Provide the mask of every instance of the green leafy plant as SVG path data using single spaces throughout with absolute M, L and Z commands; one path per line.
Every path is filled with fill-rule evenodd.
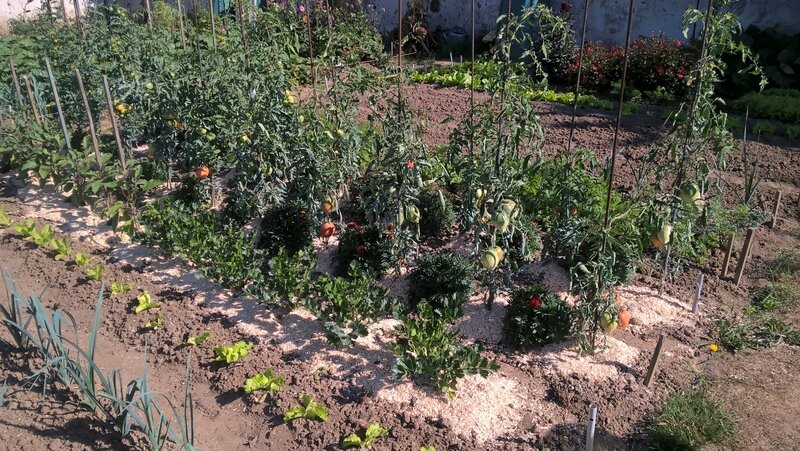
M 290 201 L 271 208 L 265 213 L 261 221 L 261 233 L 257 247 L 264 250 L 268 256 L 275 256 L 283 247 L 290 256 L 310 247 L 317 231 L 317 222 L 314 218 L 314 211 L 302 201 Z
M 224 363 L 226 366 L 237 362 L 248 355 L 255 344 L 249 342 L 239 341 L 231 345 L 218 345 L 213 348 L 213 350 L 215 357 L 212 361 L 219 363 Z
M 271 369 L 269 369 L 265 372 L 260 372 L 253 376 L 246 379 L 244 383 L 244 390 L 247 395 L 258 391 L 265 391 L 274 394 L 279 392 L 283 387 L 285 379 L 283 376 L 279 377 L 275 375 Z
M 387 289 L 375 283 L 372 277 L 353 262 L 347 277 L 334 277 L 324 274 L 317 279 L 314 284 L 314 295 L 305 306 L 314 313 L 323 323 L 328 332 L 328 338 L 336 345 L 349 345 L 356 337 L 367 335 L 367 326 L 381 318 L 393 309 L 393 302 Z
M 378 226 L 362 226 L 351 220 L 339 237 L 338 256 L 339 256 L 337 269 L 338 273 L 346 273 L 350 268 L 352 262 L 356 262 L 365 270 L 369 271 L 378 279 L 381 275 L 394 264 L 396 257 L 393 252 L 393 241 L 396 237 L 394 226 L 384 229 Z
M 504 319 L 504 330 L 507 340 L 521 347 L 538 346 L 561 341 L 570 333 L 573 320 L 573 311 L 569 305 L 554 294 L 539 286 L 534 285 L 515 291 L 511 297 L 511 301 Z
M 71 255 L 71 250 L 69 242 L 66 238 L 53 238 L 50 243 L 50 246 L 55 250 L 55 254 L 54 259 L 57 261 L 64 260 L 68 259 Z
M 135 314 L 139 314 L 147 310 L 161 307 L 160 304 L 153 301 L 149 292 L 144 290 L 142 293 L 138 295 L 136 299 L 138 303 L 134 310 Z
M 309 420 L 326 421 L 329 415 L 328 411 L 324 405 L 313 400 L 312 396 L 303 392 L 300 396 L 300 405 L 292 407 L 283 416 L 283 421 L 288 423 L 289 422 L 297 419 L 304 418 Z
M 410 287 L 410 302 L 412 307 L 416 307 L 418 303 L 427 298 L 434 308 L 440 307 L 434 303 L 445 296 L 455 295 L 459 306 L 465 302 L 473 288 L 473 280 L 474 274 L 470 262 L 458 255 L 446 252 L 426 254 L 418 260 L 409 277 Z
M 417 378 L 421 377 L 432 383 L 450 398 L 455 397 L 457 381 L 467 375 L 478 374 L 485 378 L 500 367 L 479 354 L 484 350 L 481 344 L 464 347 L 457 345 L 458 330 L 450 326 L 451 317 L 437 312 L 425 301 L 418 303 L 417 314 L 405 314 L 400 316 L 401 323 L 396 329 L 397 341 L 391 346 L 398 358 L 393 370 L 395 377 L 400 378 L 406 377 Z
M 708 382 L 702 381 L 697 385 L 686 392 L 673 395 L 665 402 L 663 409 L 652 421 L 651 432 L 651 440 L 652 448 L 661 451 L 673 451 L 698 450 L 710 443 L 720 443 L 733 433 L 733 423 L 730 416 L 719 402 L 711 398 L 708 389 Z
M 363 437 L 362 437 L 355 433 L 349 435 L 343 439 L 342 447 L 346 449 L 349 448 L 370 448 L 375 440 L 382 437 L 388 436 L 389 430 L 380 425 L 381 424 L 377 422 L 372 423 L 365 429 Z
M 23 223 L 16 223 L 12 224 L 12 227 L 15 232 L 21 235 L 25 238 L 29 238 L 32 237 L 36 230 L 36 224 L 32 219 L 28 219 Z
M 85 267 L 89 264 L 90 260 L 90 257 L 86 254 L 82 252 L 76 252 L 74 259 L 75 263 L 78 267 Z
M 11 225 L 11 219 L 9 215 L 5 212 L 4 208 L 0 207 L 0 228 L 5 228 Z
M 419 194 L 418 205 L 421 219 L 419 220 L 420 233 L 426 236 L 440 236 L 450 231 L 454 225 L 456 219 L 454 210 L 450 201 L 446 198 L 441 190 L 424 190 Z
M 312 250 L 299 250 L 294 255 L 290 255 L 285 248 L 281 248 L 275 257 L 270 260 L 265 284 L 273 298 L 274 302 L 283 307 L 290 309 L 295 307 L 308 296 L 312 283 L 312 272 L 316 265 L 316 256 Z
M 192 346 L 200 346 L 204 343 L 211 338 L 212 334 L 206 330 L 205 332 L 198 336 L 191 336 L 186 339 L 186 344 Z
M 125 293 L 129 292 L 133 289 L 133 285 L 128 282 L 112 282 L 111 287 L 111 296 L 118 296 Z
M 158 314 L 157 314 L 156 318 L 152 320 L 147 322 L 144 327 L 145 329 L 152 330 L 156 330 L 162 327 L 164 323 L 165 317 L 160 313 Z
M 87 267 L 86 271 L 86 275 L 87 279 L 91 280 L 98 281 L 102 280 L 104 272 L 104 267 L 102 264 L 98 264 L 93 267 Z

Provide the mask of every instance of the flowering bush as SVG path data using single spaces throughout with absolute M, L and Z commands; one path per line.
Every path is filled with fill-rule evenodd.
M 533 285 L 514 292 L 504 321 L 504 331 L 507 341 L 521 347 L 539 346 L 560 341 L 569 334 L 572 324 L 573 310 L 569 305 L 554 294 L 537 285 Z
M 698 56 L 696 47 L 684 44 L 681 40 L 668 39 L 662 36 L 640 38 L 632 43 L 629 54 L 628 85 L 643 91 L 656 91 L 660 88 L 672 94 L 682 94 L 686 87 L 685 77 Z M 621 79 L 624 56 L 624 48 L 617 45 L 608 46 L 599 42 L 587 43 L 584 53 L 584 69 L 581 75 L 581 85 L 598 91 L 607 90 Z M 572 63 L 567 70 L 566 81 L 574 83 L 578 67 L 578 56 L 576 51 Z

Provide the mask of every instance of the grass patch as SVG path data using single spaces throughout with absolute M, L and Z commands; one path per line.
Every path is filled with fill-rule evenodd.
M 758 290 L 753 295 L 753 301 L 751 305 L 747 306 L 746 313 L 751 316 L 765 312 L 769 312 L 776 311 L 786 306 L 795 304 L 797 301 L 796 291 L 791 287 L 781 282 L 770 282 L 766 287 Z
M 677 451 L 696 450 L 707 444 L 721 442 L 733 434 L 733 423 L 729 415 L 718 401 L 711 398 L 708 392 L 708 383 L 702 379 L 697 385 L 687 392 L 673 395 L 665 402 L 662 412 L 654 418 L 651 428 L 651 448 L 662 451 Z
M 769 265 L 766 274 L 771 281 L 780 281 L 800 271 L 800 255 L 794 252 L 782 251 L 775 260 L 773 260 Z
M 745 348 L 758 349 L 768 348 L 783 342 L 795 346 L 800 345 L 800 331 L 791 324 L 773 317 L 759 319 L 750 323 L 743 323 L 723 318 L 716 321 L 719 339 L 719 343 L 730 352 L 737 353 Z

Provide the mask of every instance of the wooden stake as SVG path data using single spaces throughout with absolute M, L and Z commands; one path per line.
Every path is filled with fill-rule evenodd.
M 777 196 L 773 210 L 772 217 L 771 221 L 769 225 L 770 229 L 774 229 L 777 223 L 779 210 L 782 196 L 782 191 L 779 191 Z
M 151 9 L 150 0 L 144 0 L 144 4 L 146 12 L 146 21 L 149 35 L 152 40 L 153 34 L 153 27 L 151 13 Z
M 65 140 L 65 145 L 67 149 L 71 149 L 70 134 L 66 124 L 66 122 L 61 104 L 60 98 L 50 62 L 48 58 L 45 58 L 45 63 L 51 88 L 54 98 L 56 107 L 63 136 Z
M 666 336 L 663 332 L 659 337 L 657 344 L 652 357 L 650 363 L 646 376 L 644 380 L 644 384 L 647 388 L 651 385 L 652 381 L 657 370 L 661 354 L 663 349 L 663 345 L 666 338 Z
M 66 9 L 65 0 L 60 0 L 60 7 L 62 11 L 63 17 L 66 23 L 66 21 L 67 16 Z
M 75 19 L 77 27 L 78 27 L 81 38 L 85 43 L 86 36 L 85 35 L 85 31 L 81 22 L 81 17 L 80 0 L 73 0 L 74 9 L 75 15 Z
M 22 78 L 26 88 L 26 90 L 32 111 L 37 124 L 42 125 L 43 121 L 42 116 L 39 114 L 39 110 L 36 104 L 35 100 L 29 79 L 27 75 L 23 75 Z
M 217 50 L 216 37 L 215 13 L 213 5 L 213 0 L 208 0 L 210 17 L 211 22 L 212 40 L 213 49 L 216 51 Z
M 114 110 L 114 105 L 110 90 L 107 76 L 103 75 L 103 83 L 107 104 L 109 114 L 115 139 L 119 160 L 123 171 L 127 171 L 127 167 L 124 150 L 120 135 L 116 116 Z
M 186 40 L 184 24 L 184 15 L 182 9 L 182 0 L 176 0 L 177 7 L 179 19 L 179 26 L 180 30 L 182 47 L 185 52 L 186 50 Z
M 21 93 L 21 89 L 19 81 L 14 63 L 12 58 L 9 58 L 9 66 L 11 71 L 12 79 L 16 93 L 18 106 L 20 110 L 24 110 L 24 103 L 23 98 Z
M 737 267 L 734 281 L 737 286 L 740 284 L 749 256 L 752 245 L 753 240 L 755 233 L 755 229 L 748 229 L 748 230 L 744 243 L 740 256 Z
M 85 90 L 81 74 L 79 70 L 75 68 L 75 73 L 78 86 L 82 100 L 88 123 L 90 139 L 91 139 L 97 163 L 102 171 L 103 167 L 98 140 L 96 134 L 95 126 L 88 99 Z
M 724 279 L 727 275 L 734 245 L 735 243 L 736 235 L 734 232 L 730 237 L 722 268 L 720 277 Z
M 699 311 L 699 306 L 703 288 L 704 284 L 705 274 L 701 273 L 699 276 L 697 284 L 697 288 L 695 297 L 692 309 L 692 313 L 697 314 Z

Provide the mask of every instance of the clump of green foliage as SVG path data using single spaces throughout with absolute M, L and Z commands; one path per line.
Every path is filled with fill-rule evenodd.
M 446 198 L 441 190 L 426 190 L 419 193 L 418 206 L 421 218 L 419 223 L 420 233 L 426 236 L 439 236 L 445 234 L 453 228 L 456 219 L 454 210 L 451 202 Z
M 326 421 L 329 415 L 328 411 L 323 404 L 315 401 L 313 399 L 309 394 L 304 393 L 300 395 L 300 405 L 290 408 L 283 416 L 283 422 L 289 422 L 300 418 L 304 418 L 309 420 Z
M 283 388 L 285 377 L 282 376 L 278 377 L 273 373 L 272 369 L 269 369 L 265 372 L 260 372 L 253 376 L 246 379 L 244 383 L 244 390 L 247 395 L 258 391 L 265 391 L 274 394 L 279 392 Z
M 410 287 L 410 304 L 413 309 L 425 298 L 435 308 L 442 307 L 436 303 L 445 296 L 454 295 L 458 305 L 464 304 L 473 288 L 474 272 L 469 262 L 464 258 L 455 254 L 443 252 L 425 254 L 417 262 L 409 277 Z
M 540 346 L 561 341 L 569 334 L 572 326 L 573 318 L 572 308 L 563 300 L 540 286 L 535 285 L 520 289 L 514 292 L 504 320 L 504 332 L 507 340 L 521 347 Z
M 344 438 L 342 445 L 343 448 L 370 448 L 375 440 L 382 437 L 388 436 L 389 430 L 380 425 L 377 421 L 369 425 L 364 432 L 364 436 L 362 437 L 355 433 L 351 434 Z
M 300 251 L 310 247 L 317 231 L 317 222 L 314 218 L 313 212 L 303 201 L 289 201 L 269 208 L 261 220 L 261 230 L 257 248 L 265 250 L 267 256 L 276 256 L 282 247 L 289 255 L 293 255 Z
M 248 355 L 255 344 L 249 342 L 239 341 L 231 345 L 218 345 L 213 348 L 213 350 L 215 357 L 212 361 L 219 363 L 224 363 L 226 366 L 237 362 Z

